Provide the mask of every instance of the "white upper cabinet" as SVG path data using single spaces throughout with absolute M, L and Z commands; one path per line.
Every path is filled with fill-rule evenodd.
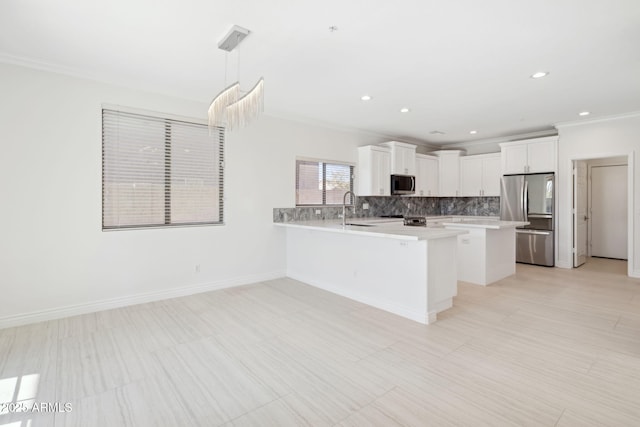
M 476 196 L 500 196 L 501 156 L 499 152 L 493 154 L 488 154 L 460 157 L 460 195 L 465 197 Z
M 416 154 L 416 171 L 415 175 L 416 179 L 416 190 L 414 196 L 419 197 L 429 197 L 438 196 L 438 185 L 439 180 L 438 173 L 438 159 L 437 157 L 420 154 Z
M 414 145 L 395 141 L 391 141 L 380 144 L 389 148 L 391 155 L 391 174 L 412 175 L 416 175 L 416 146 Z
M 357 177 L 357 194 L 360 196 L 390 196 L 390 174 L 391 154 L 389 148 L 380 146 L 369 145 L 367 146 L 358 147 L 358 162 L 356 171 Z
M 483 173 L 482 177 L 483 187 L 483 196 L 500 196 L 500 185 L 502 176 L 501 163 L 501 156 L 499 152 L 486 157 L 483 161 Z
M 539 138 L 528 140 L 509 142 L 500 144 L 502 152 L 502 174 L 508 174 L 528 173 L 551 172 L 555 172 L 557 168 L 556 160 L 557 146 L 557 137 L 551 137 Z
M 438 158 L 439 190 L 438 195 L 442 197 L 455 197 L 460 196 L 460 156 L 463 151 L 457 150 L 442 150 L 433 152 Z

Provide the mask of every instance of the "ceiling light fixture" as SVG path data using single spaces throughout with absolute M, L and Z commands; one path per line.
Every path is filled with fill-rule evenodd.
M 536 72 L 530 76 L 530 78 L 537 79 L 542 78 L 548 75 L 550 73 L 548 72 Z
M 477 131 L 475 130 L 471 130 L 469 133 L 473 135 L 477 134 Z
M 239 81 L 237 81 L 220 92 L 213 100 L 210 105 L 208 112 L 208 122 L 210 130 L 216 127 L 224 127 L 230 130 L 247 125 L 252 120 L 258 117 L 264 111 L 264 79 L 261 77 L 251 90 L 243 94 L 241 90 Z M 237 26 L 233 26 L 227 34 L 218 44 L 218 48 L 227 52 L 231 52 L 249 35 L 250 31 L 244 28 Z M 226 61 L 225 63 L 225 86 L 226 84 Z
M 406 108 L 401 108 L 400 111 L 402 113 L 407 113 L 411 110 L 410 109 L 405 107 Z
M 372 99 L 371 96 L 367 95 L 363 95 L 361 98 L 362 101 L 368 101 Z
M 582 112 L 581 113 L 580 111 L 579 116 L 586 116 L 590 115 L 590 112 L 588 111 L 584 111 Z

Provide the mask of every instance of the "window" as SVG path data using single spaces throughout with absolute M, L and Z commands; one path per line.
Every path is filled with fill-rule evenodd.
M 111 229 L 206 224 L 221 224 L 223 220 L 223 161 L 224 129 L 218 127 L 211 136 L 206 125 L 177 120 L 104 109 L 102 113 L 102 155 L 103 229 Z
M 348 164 L 330 163 L 322 161 L 304 160 L 296 160 L 296 205 L 342 205 L 345 191 L 353 191 L 354 166 Z M 350 205 L 352 202 L 350 195 L 347 200 Z

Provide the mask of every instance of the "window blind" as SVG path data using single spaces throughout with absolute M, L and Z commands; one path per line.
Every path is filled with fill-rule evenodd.
M 296 205 L 341 205 L 343 201 L 343 197 L 346 191 L 353 191 L 353 182 L 354 166 L 346 164 L 332 163 L 322 161 L 296 160 Z M 348 204 L 352 203 L 350 195 L 347 199 Z
M 109 229 L 204 224 L 219 224 L 223 222 L 223 163 L 224 129 L 218 127 L 211 136 L 206 125 L 113 110 L 103 109 L 102 113 L 103 171 L 103 229 Z

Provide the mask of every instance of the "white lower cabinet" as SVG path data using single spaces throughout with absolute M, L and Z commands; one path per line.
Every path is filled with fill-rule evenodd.
M 431 197 L 438 196 L 439 177 L 438 174 L 438 159 L 437 157 L 420 154 L 416 154 L 416 186 L 415 197 Z
M 465 156 L 460 158 L 460 195 L 464 197 L 485 196 L 500 196 L 501 158 L 500 153 L 479 155 Z

